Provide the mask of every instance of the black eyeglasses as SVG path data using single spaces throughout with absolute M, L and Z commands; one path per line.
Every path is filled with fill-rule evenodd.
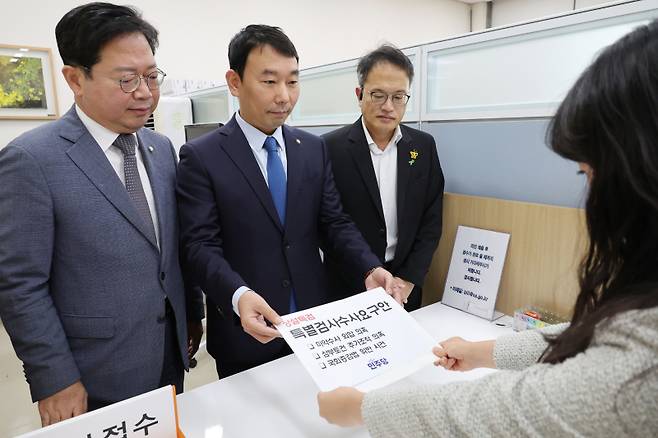
M 403 93 L 399 93 L 389 94 L 379 91 L 372 91 L 368 93 L 368 94 L 372 102 L 377 105 L 384 105 L 390 96 L 391 101 L 394 106 L 405 106 L 408 102 L 410 98 L 410 95 Z M 363 88 L 362 91 L 363 94 Z

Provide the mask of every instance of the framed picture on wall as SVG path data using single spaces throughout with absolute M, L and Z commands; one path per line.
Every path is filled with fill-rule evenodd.
M 58 109 L 51 50 L 47 48 L 7 45 L 0 44 L 0 119 L 36 119 L 40 120 L 55 119 L 59 116 Z

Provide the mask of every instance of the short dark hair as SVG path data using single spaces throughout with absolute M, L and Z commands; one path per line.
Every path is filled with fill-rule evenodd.
M 399 49 L 389 44 L 384 44 L 373 51 L 367 54 L 360 59 L 357 67 L 357 71 L 359 86 L 363 88 L 368 75 L 373 68 L 379 63 L 386 62 L 398 67 L 406 73 L 410 84 L 412 83 L 414 74 L 414 69 L 413 65 L 407 56 Z
M 239 32 L 231 39 L 228 49 L 229 64 L 231 69 L 235 71 L 242 78 L 249 53 L 254 49 L 267 45 L 270 46 L 281 55 L 293 57 L 299 62 L 299 58 L 295 46 L 282 30 L 281 28 L 267 25 L 248 25 Z
M 95 2 L 79 6 L 65 14 L 56 26 L 55 33 L 60 55 L 65 65 L 84 67 L 87 72 L 100 60 L 100 52 L 104 46 L 118 36 L 138 32 L 143 34 L 154 54 L 158 44 L 158 31 L 150 24 L 141 18 L 141 13 L 132 7 L 115 5 L 108 3 Z

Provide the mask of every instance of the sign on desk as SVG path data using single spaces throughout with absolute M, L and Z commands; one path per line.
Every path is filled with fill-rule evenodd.
M 509 240 L 509 234 L 462 226 L 458 226 L 457 233 L 442 299 L 442 303 L 490 320 L 494 318 L 495 305 Z
M 175 400 L 175 389 L 170 385 L 111 405 L 20 436 L 19 438 L 136 438 L 140 437 L 159 438 L 185 438 L 178 428 L 178 424 Z
M 290 314 L 282 317 L 283 321 L 277 328 L 320 389 L 326 391 L 341 386 L 354 386 L 366 389 L 382 386 L 394 380 L 404 377 L 419 368 L 432 362 L 431 349 L 436 343 L 400 305 L 382 289 L 378 288 L 342 300 Z M 377 384 L 372 383 L 378 377 Z

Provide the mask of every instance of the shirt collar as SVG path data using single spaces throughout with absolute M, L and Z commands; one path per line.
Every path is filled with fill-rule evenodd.
M 76 104 L 74 107 L 79 118 L 85 127 L 104 152 L 106 152 L 113 144 L 119 135 L 119 134 L 108 129 L 97 122 L 90 117 L 79 107 Z M 134 132 L 132 135 L 136 135 Z
M 368 130 L 365 124 L 363 117 L 361 117 L 361 122 L 365 136 L 367 142 L 369 146 L 374 145 L 378 150 L 378 148 Z M 397 145 L 402 137 L 401 129 L 399 123 L 395 129 L 394 133 L 391 140 L 388 145 L 393 144 Z
M 236 112 L 236 120 L 241 129 L 251 148 L 258 153 L 262 150 L 267 135 L 244 120 L 238 112 Z M 280 148 L 284 148 L 284 143 L 282 127 L 280 125 L 271 136 L 275 138 Z

